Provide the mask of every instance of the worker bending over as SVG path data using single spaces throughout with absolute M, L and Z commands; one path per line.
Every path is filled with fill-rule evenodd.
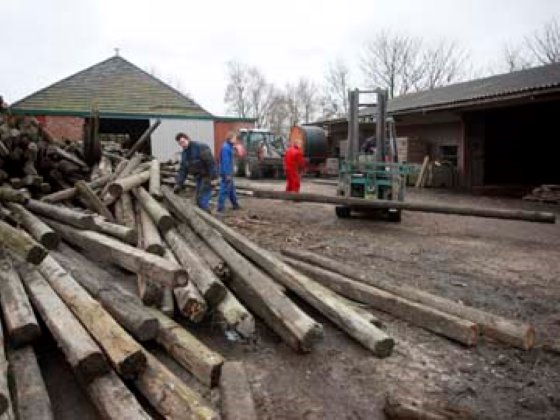
M 177 193 L 184 187 L 184 183 L 189 173 L 194 176 L 196 183 L 196 202 L 199 207 L 208 212 L 212 191 L 211 181 L 216 178 L 216 170 L 215 165 L 210 148 L 205 144 L 191 140 L 187 134 L 181 132 L 176 135 L 176 140 L 182 149 L 181 160 L 180 167 L 176 179 L 176 184 L 173 191 Z
M 284 157 L 284 169 L 287 183 L 286 188 L 286 192 L 299 192 L 300 188 L 300 175 L 303 171 L 305 166 L 305 162 L 302 150 L 301 149 L 301 144 L 302 140 L 298 138 L 295 138 L 290 147 L 288 148 Z
M 230 132 L 220 151 L 219 167 L 220 171 L 220 188 L 217 209 L 218 212 L 224 212 L 226 199 L 230 200 L 235 211 L 240 208 L 237 198 L 235 186 L 233 178 L 234 172 L 234 146 L 237 140 L 237 136 L 234 132 Z

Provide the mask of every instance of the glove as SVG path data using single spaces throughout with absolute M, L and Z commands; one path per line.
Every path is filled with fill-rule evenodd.
M 173 191 L 176 195 L 177 194 L 182 190 L 182 186 L 180 185 L 175 185 L 173 189 Z

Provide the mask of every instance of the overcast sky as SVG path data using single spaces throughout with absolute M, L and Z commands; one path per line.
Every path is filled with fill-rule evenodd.
M 302 76 L 321 82 L 329 62 L 339 58 L 346 60 L 353 73 L 353 85 L 358 88 L 363 82 L 359 70 L 360 52 L 365 42 L 381 30 L 387 29 L 433 40 L 442 38 L 455 40 L 470 52 L 473 67 L 485 70 L 499 65 L 504 42 L 515 43 L 553 17 L 560 16 L 560 0 L 322 0 L 244 0 L 222 1 L 200 0 L 195 1 L 177 0 L 1 0 L 2 53 L 0 60 L 0 94 L 11 103 L 59 80 L 114 55 L 114 48 L 119 47 L 122 56 L 145 70 L 154 70 L 163 80 L 179 86 L 210 112 L 225 115 L 226 109 L 223 100 L 226 83 L 226 62 L 234 59 L 258 66 L 271 82 L 281 86 Z

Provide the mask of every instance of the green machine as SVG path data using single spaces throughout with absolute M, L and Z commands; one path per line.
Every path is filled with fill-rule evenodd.
M 354 90 L 349 91 L 348 139 L 345 156 L 340 159 L 337 195 L 341 196 L 371 200 L 389 200 L 404 201 L 406 182 L 406 176 L 410 170 L 409 165 L 398 163 L 398 155 L 394 120 L 387 117 L 387 102 L 388 94 L 386 90 L 379 89 L 366 91 Z M 359 108 L 365 106 L 374 106 L 376 110 L 376 137 L 367 151 L 360 152 L 359 137 Z M 400 222 L 401 218 L 401 210 L 388 208 L 376 211 L 376 215 L 391 221 Z M 338 217 L 349 217 L 353 211 L 360 211 L 359 207 L 341 206 L 336 206 L 336 213 Z M 378 100 L 373 104 L 360 104 L 360 94 L 374 94 Z

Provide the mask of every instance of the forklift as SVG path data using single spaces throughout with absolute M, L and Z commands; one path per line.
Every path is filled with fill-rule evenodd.
M 407 165 L 398 162 L 394 119 L 387 117 L 388 91 L 383 89 L 367 90 L 354 89 L 349 91 L 348 139 L 347 143 L 346 154 L 340 159 L 337 192 L 338 196 L 357 198 L 369 200 L 389 200 L 404 201 L 406 182 L 406 176 L 411 168 Z M 374 153 L 361 153 L 359 141 L 359 113 L 360 107 L 376 107 L 376 135 Z M 401 222 L 401 210 L 389 208 L 375 211 L 373 215 L 393 222 Z M 346 218 L 351 216 L 352 212 L 360 212 L 360 208 L 351 206 L 336 206 L 335 211 L 338 218 Z M 360 94 L 376 95 L 376 103 L 371 104 L 360 104 Z

